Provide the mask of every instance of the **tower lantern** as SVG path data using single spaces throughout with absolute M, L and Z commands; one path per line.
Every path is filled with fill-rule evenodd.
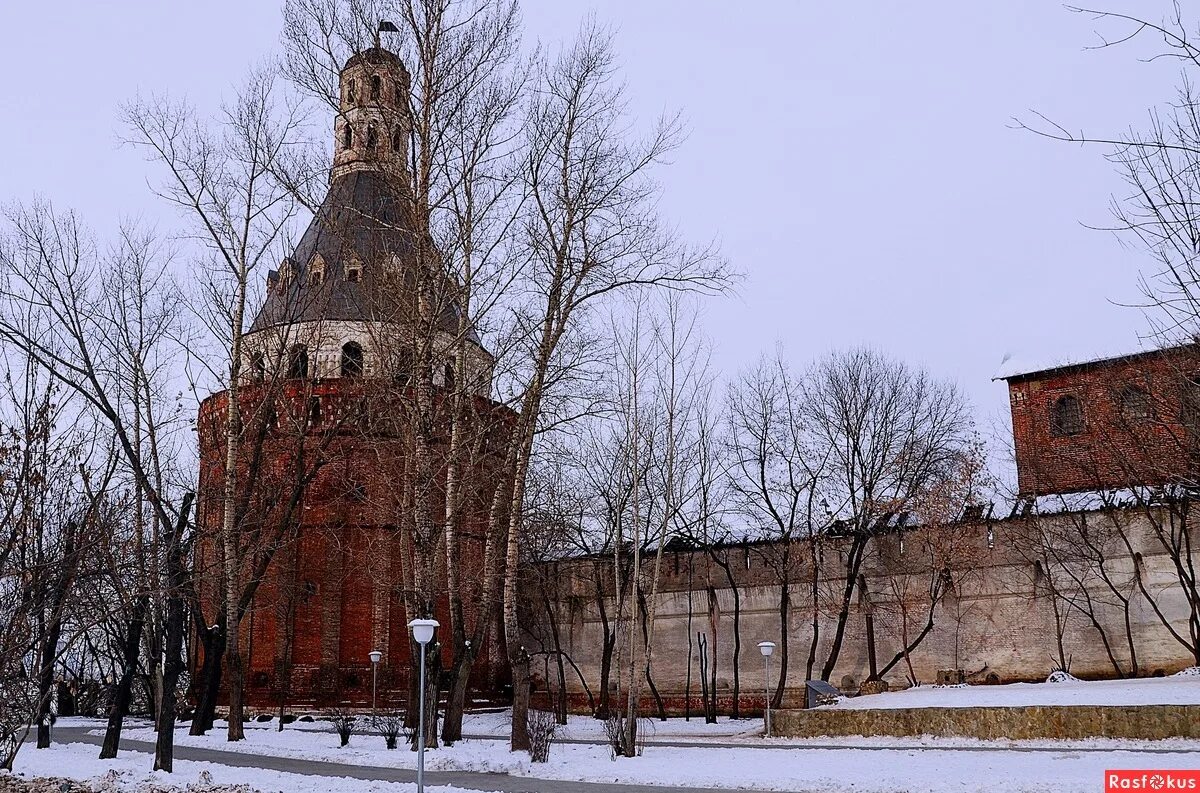
M 409 73 L 397 55 L 380 47 L 373 47 L 351 56 L 340 74 L 340 104 L 334 127 L 335 139 L 332 179 L 357 170 L 387 170 L 399 174 L 405 171 L 408 148 L 408 137 L 411 129 L 408 102 L 411 82 Z

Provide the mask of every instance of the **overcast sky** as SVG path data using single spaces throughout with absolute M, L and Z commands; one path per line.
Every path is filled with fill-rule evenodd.
M 1170 63 L 1139 63 L 1140 50 L 1087 51 L 1096 40 L 1094 22 L 1047 0 L 820 3 L 636 0 L 576 4 L 562 0 L 525 0 L 528 36 L 553 43 L 571 35 L 588 9 L 614 26 L 636 113 L 648 119 L 664 109 L 683 111 L 691 134 L 665 176 L 664 212 L 695 240 L 718 239 L 726 256 L 748 276 L 739 296 L 710 306 L 706 321 L 722 371 L 733 372 L 779 344 L 797 365 L 834 347 L 869 344 L 958 381 L 977 406 L 984 429 L 1008 413 L 1005 388 L 990 381 L 1006 353 L 1040 364 L 1138 348 L 1145 324 L 1138 310 L 1119 305 L 1137 300 L 1136 275 L 1147 260 L 1109 235 L 1083 227 L 1106 222 L 1108 198 L 1122 186 L 1100 151 L 1055 143 L 1011 128 L 1011 119 L 1037 109 L 1073 128 L 1110 133 L 1145 122 L 1147 108 L 1172 98 L 1176 73 Z M 278 49 L 281 0 L 0 2 L 0 75 L 0 200 L 29 199 L 36 193 L 79 211 L 104 236 L 123 215 L 142 216 L 170 230 L 177 218 L 147 191 L 148 166 L 117 143 L 117 105 L 139 93 L 169 91 L 211 110 L 254 64 Z M 1166 4 L 1145 0 L 1135 6 L 1143 13 Z

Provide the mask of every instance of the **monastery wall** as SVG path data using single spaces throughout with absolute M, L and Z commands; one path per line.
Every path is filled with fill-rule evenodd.
M 869 625 L 873 625 L 876 667 L 890 687 L 907 687 L 910 675 L 925 684 L 935 683 L 941 670 L 963 670 L 972 683 L 1044 680 L 1063 657 L 1076 677 L 1117 677 L 1115 662 L 1127 674 L 1131 667 L 1123 598 L 1128 600 L 1129 629 L 1140 675 L 1166 674 L 1197 663 L 1192 653 L 1173 637 L 1154 607 L 1186 638 L 1189 607 L 1170 555 L 1154 536 L 1154 526 L 1171 527 L 1168 510 L 1127 509 L 1022 517 L 892 533 L 871 538 L 847 619 L 841 652 L 828 680 L 849 694 L 870 678 Z M 655 617 L 651 670 L 654 682 L 669 711 L 700 710 L 699 645 L 704 640 L 715 655 L 715 678 L 720 710 L 729 712 L 736 694 L 743 712 L 762 709 L 765 664 L 756 644 L 766 639 L 780 644 L 771 660 L 773 687 L 788 646 L 784 707 L 802 705 L 804 680 L 820 677 L 832 646 L 846 577 L 843 563 L 851 542 L 843 537 L 823 548 L 813 609 L 812 553 L 808 542 L 735 545 L 711 553 L 701 550 L 665 551 L 658 595 L 652 600 Z M 611 559 L 575 559 L 543 566 L 536 581 L 527 603 L 544 602 L 540 612 L 530 605 L 531 644 L 539 650 L 541 694 L 556 690 L 558 671 L 553 659 L 555 620 L 572 708 L 583 710 L 599 698 L 606 621 L 615 624 Z M 780 631 L 785 569 L 789 604 L 786 634 Z M 624 630 L 616 642 L 616 658 L 629 658 Z M 812 669 L 808 669 L 815 611 L 817 639 Z M 645 710 L 654 712 L 653 693 L 645 686 Z M 907 660 L 900 648 L 916 643 Z M 597 600 L 598 575 L 604 601 Z

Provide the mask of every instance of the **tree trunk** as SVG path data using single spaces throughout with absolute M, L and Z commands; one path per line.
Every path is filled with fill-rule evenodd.
M 42 749 L 51 747 L 50 722 L 54 664 L 62 629 L 62 607 L 56 607 L 51 610 L 51 618 L 41 648 L 41 663 L 39 673 L 39 693 L 37 723 L 37 748 Z M 56 600 L 62 601 L 64 593 L 55 593 Z
M 135 601 L 125 640 L 122 645 L 123 656 L 122 663 L 122 671 L 110 709 L 107 726 L 99 759 L 108 759 L 117 757 L 124 717 L 128 712 L 140 649 L 141 637 L 149 606 L 148 598 L 140 595 Z
M 215 625 L 209 626 L 200 632 L 200 638 L 203 648 L 203 659 L 199 675 L 201 688 L 197 707 L 189 734 L 194 735 L 203 735 L 213 727 L 216 705 L 222 678 L 222 660 L 224 656 L 225 619 L 223 613 Z
M 790 587 L 786 579 L 782 583 L 780 589 L 779 607 L 780 623 L 780 650 L 778 668 L 779 676 L 775 691 L 772 697 L 772 707 L 781 708 L 785 689 L 789 665 L 789 644 L 788 640 L 789 632 L 788 627 L 790 616 Z M 811 674 L 811 667 L 813 660 L 813 653 L 810 653 L 809 662 L 809 671 L 805 674 Z M 816 631 L 814 627 L 814 643 L 816 640 Z M 816 621 L 814 617 L 814 625 Z
M 236 616 L 229 622 L 229 635 L 226 642 L 226 659 L 229 707 L 227 741 L 236 741 L 245 739 L 243 726 L 245 673 L 242 655 L 240 649 L 239 623 Z
M 189 492 L 182 497 L 178 519 L 169 537 L 165 537 L 166 555 L 165 561 L 168 592 L 164 624 L 166 661 L 163 668 L 162 685 L 159 701 L 158 724 L 154 769 L 173 772 L 173 743 L 175 724 L 178 680 L 184 668 L 183 649 L 185 621 L 184 587 L 187 571 L 182 545 L 182 541 L 195 493 Z
M 839 657 L 849 617 L 850 607 L 857 583 L 857 579 L 867 541 L 866 537 L 860 533 L 855 536 L 847 557 L 846 583 L 843 592 L 833 639 L 828 657 L 822 668 L 821 679 L 826 681 L 830 679 Z
M 442 743 L 448 746 L 462 739 L 462 724 L 469 685 L 469 676 L 478 651 L 473 643 L 470 647 L 465 647 L 456 652 L 453 664 L 449 694 L 442 727 Z

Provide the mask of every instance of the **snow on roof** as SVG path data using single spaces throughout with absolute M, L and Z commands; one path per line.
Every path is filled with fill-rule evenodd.
M 1001 380 L 1062 368 L 1112 360 L 1159 351 L 1157 347 L 1144 347 L 1134 350 L 1093 350 L 1089 352 L 1078 351 L 1074 354 L 1046 353 L 1032 355 L 1005 353 L 992 379 Z

